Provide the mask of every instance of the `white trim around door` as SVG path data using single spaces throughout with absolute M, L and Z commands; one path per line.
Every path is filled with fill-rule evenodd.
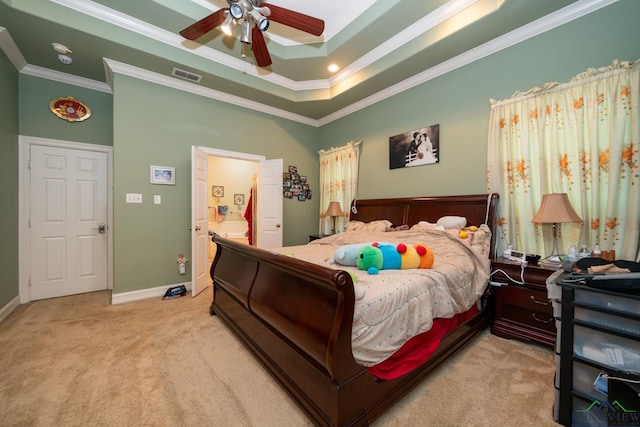
M 107 253 L 107 289 L 113 289 L 113 235 L 112 231 L 113 217 L 113 147 L 86 143 L 60 140 L 20 135 L 19 140 L 19 202 L 18 206 L 19 212 L 18 218 L 19 236 L 19 283 L 20 303 L 26 303 L 31 301 L 31 294 L 29 280 L 31 272 L 30 249 L 30 232 L 29 221 L 31 216 L 30 207 L 31 192 L 30 173 L 30 157 L 31 147 L 36 145 L 106 153 L 107 159 L 107 223 L 108 231 L 107 242 L 108 246 Z

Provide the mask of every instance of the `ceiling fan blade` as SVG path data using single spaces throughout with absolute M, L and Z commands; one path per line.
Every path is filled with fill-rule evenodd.
M 212 14 L 196 22 L 190 26 L 180 31 L 180 34 L 187 39 L 191 40 L 195 40 L 215 28 L 219 26 L 224 22 L 225 18 L 225 13 L 228 9 L 220 9 Z
M 253 50 L 257 65 L 260 67 L 266 67 L 272 64 L 272 61 L 262 33 L 257 27 L 258 26 L 253 26 L 252 31 L 252 43 L 251 45 Z
M 263 7 L 265 6 L 270 9 L 271 13 L 268 17 L 268 19 L 299 30 L 318 36 L 322 35 L 324 28 L 324 21 L 301 13 L 267 3 L 263 3 L 259 6 Z

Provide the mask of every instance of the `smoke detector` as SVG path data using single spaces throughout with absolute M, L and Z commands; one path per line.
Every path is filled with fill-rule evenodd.
M 66 46 L 62 44 L 58 43 L 52 43 L 52 46 L 54 50 L 58 53 L 58 60 L 62 63 L 66 65 L 68 65 L 72 63 L 73 62 L 72 58 L 67 55 L 73 52 Z
M 55 51 L 60 54 L 68 54 L 73 52 L 66 46 L 62 44 L 58 43 L 52 43 L 52 46 Z

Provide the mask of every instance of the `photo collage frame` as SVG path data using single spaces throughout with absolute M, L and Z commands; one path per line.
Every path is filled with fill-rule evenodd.
M 300 175 L 296 166 L 289 166 L 288 171 L 283 173 L 283 196 L 290 199 L 296 199 L 299 201 L 311 200 L 312 196 L 312 192 L 307 181 L 307 177 L 303 175 Z

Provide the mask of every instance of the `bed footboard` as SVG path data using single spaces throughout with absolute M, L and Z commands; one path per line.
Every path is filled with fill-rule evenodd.
M 354 293 L 352 279 L 348 273 L 326 268 L 260 249 L 246 246 L 214 235 L 218 250 L 210 271 L 214 282 L 214 297 L 210 312 L 219 316 L 253 353 L 269 371 L 318 423 L 328 425 L 342 425 L 357 424 L 365 415 L 354 405 L 345 405 L 345 396 L 363 394 L 365 390 L 353 390 L 359 386 L 355 378 L 366 374 L 366 370 L 354 362 L 351 350 L 351 329 L 354 305 Z

